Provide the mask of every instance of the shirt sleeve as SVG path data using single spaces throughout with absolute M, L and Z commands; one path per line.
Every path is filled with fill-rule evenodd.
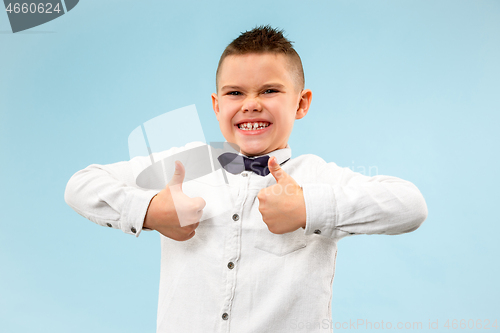
M 341 168 L 333 163 L 324 162 L 316 168 L 319 182 L 302 185 L 306 207 L 306 223 L 305 234 L 319 233 L 324 236 L 340 238 L 348 235 L 359 234 L 382 234 L 395 235 L 413 231 L 419 227 L 427 217 L 427 208 L 424 198 L 416 186 L 410 182 L 395 177 L 380 175 L 369 177 L 353 171 L 348 168 Z
M 119 229 L 128 234 L 138 236 L 142 230 L 145 216 L 151 200 L 159 191 L 140 187 L 135 183 L 138 174 L 152 164 L 152 156 L 140 156 L 127 161 L 104 165 L 93 164 L 77 172 L 72 176 L 67 184 L 64 197 L 67 204 L 79 214 L 93 222 L 99 225 Z M 195 147 L 204 144 L 195 142 L 180 148 L 175 147 L 164 152 L 153 154 L 153 160 L 157 161 L 164 157 L 169 156 L 189 148 Z
M 93 164 L 77 172 L 70 178 L 65 191 L 65 200 L 68 205 L 79 214 L 98 225 L 120 229 L 126 233 L 138 236 L 141 232 L 144 219 L 150 200 L 159 191 L 141 189 L 135 185 L 131 164 L 136 161 L 130 161 L 104 165 Z

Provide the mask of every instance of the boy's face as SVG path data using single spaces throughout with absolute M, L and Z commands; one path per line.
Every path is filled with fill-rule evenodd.
M 259 54 L 232 55 L 225 58 L 219 70 L 218 90 L 216 94 L 212 94 L 213 107 L 220 126 L 221 131 L 227 141 L 238 145 L 242 154 L 249 156 L 262 155 L 286 147 L 295 120 L 304 117 L 308 111 L 312 96 L 311 90 L 300 90 L 294 78 L 287 58 L 281 54 L 264 53 Z

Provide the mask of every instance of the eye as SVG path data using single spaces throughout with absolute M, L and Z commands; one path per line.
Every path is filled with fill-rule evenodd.
M 237 91 L 231 91 L 226 94 L 229 95 L 236 96 L 241 95 L 241 92 Z
M 264 95 L 265 94 L 277 93 L 278 91 L 274 89 L 268 89 L 264 91 Z

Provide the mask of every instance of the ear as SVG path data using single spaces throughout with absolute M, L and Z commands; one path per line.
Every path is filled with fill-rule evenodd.
M 308 89 L 306 89 L 301 92 L 295 119 L 300 119 L 304 117 L 307 113 L 309 109 L 312 99 L 312 91 Z
M 219 122 L 219 109 L 218 98 L 217 94 L 213 93 L 212 93 L 211 97 L 212 99 L 212 103 L 213 109 L 215 113 L 217 119 Z

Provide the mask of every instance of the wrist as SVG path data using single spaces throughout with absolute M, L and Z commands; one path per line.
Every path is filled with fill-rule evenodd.
M 155 230 L 151 223 L 153 212 L 151 211 L 155 208 L 152 207 L 154 206 L 153 203 L 154 199 L 158 196 L 156 195 L 158 194 L 154 195 L 150 201 L 149 205 L 144 218 L 143 225 L 143 229 Z

